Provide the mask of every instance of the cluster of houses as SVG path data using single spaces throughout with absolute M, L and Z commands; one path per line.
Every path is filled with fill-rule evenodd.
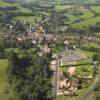
M 63 94 L 69 96 L 77 95 L 77 92 L 79 83 L 79 79 L 77 78 L 72 78 L 71 80 L 67 78 L 66 78 L 63 77 L 63 78 L 60 82 L 59 86 L 60 92 L 61 90 Z

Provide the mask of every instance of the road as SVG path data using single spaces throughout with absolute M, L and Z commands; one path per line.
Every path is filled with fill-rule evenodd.
M 54 78 L 54 97 L 56 98 L 57 97 L 58 89 L 58 66 L 59 68 L 58 60 L 57 60 L 55 65 Z

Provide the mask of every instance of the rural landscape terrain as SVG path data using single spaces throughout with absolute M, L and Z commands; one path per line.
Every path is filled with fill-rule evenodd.
M 100 0 L 0 0 L 0 100 L 100 100 Z

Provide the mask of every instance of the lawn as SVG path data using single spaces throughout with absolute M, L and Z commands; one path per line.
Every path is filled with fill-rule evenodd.
M 75 73 L 75 75 L 79 76 L 80 77 L 86 78 L 87 77 L 92 77 L 93 69 L 92 65 L 86 64 L 88 65 L 83 65 L 77 66 Z
M 81 53 L 85 55 L 87 57 L 91 57 L 96 53 L 94 52 L 86 51 L 79 49 L 76 50 L 76 51 Z
M 80 97 L 84 95 L 86 93 L 87 93 L 88 90 L 92 87 L 93 87 L 94 83 L 98 81 L 99 79 L 100 81 L 100 74 L 99 74 L 95 77 L 97 78 L 92 79 L 88 86 L 88 87 L 81 89 L 83 90 L 79 92 L 79 96 L 73 97 L 73 100 L 80 100 Z M 88 81 L 88 80 L 87 79 L 87 81 Z M 87 98 L 87 100 L 88 100 L 88 99 Z M 89 98 L 89 100 L 90 100 L 90 99 Z
M 8 60 L 6 59 L 0 59 L 0 100 L 7 100 L 9 98 L 9 94 L 5 94 L 4 92 L 7 86 L 8 86 L 7 79 L 7 73 L 6 72 L 8 64 Z
M 100 48 L 100 45 L 96 43 L 91 43 L 93 42 L 82 45 L 88 47 Z
M 57 100 L 66 100 L 67 97 L 62 95 L 59 95 L 57 98 Z

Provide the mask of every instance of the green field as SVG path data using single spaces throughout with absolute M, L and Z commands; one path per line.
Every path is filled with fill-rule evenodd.
M 100 6 L 95 6 L 91 8 L 94 12 L 95 10 L 95 13 L 100 14 Z
M 61 13 L 67 16 L 66 20 L 64 22 L 65 25 L 70 26 L 72 27 L 70 28 L 78 29 L 82 29 L 86 30 L 87 29 L 91 26 L 96 25 L 98 23 L 100 23 L 100 14 L 99 16 L 100 12 L 100 7 L 98 6 L 91 6 L 89 9 L 84 7 L 85 6 L 81 6 L 69 5 L 63 5 L 57 4 L 55 7 L 56 11 Z M 91 3 L 95 2 L 95 0 L 92 0 Z M 83 1 L 87 2 L 90 0 L 86 1 L 85 0 Z
M 100 16 L 96 16 L 98 17 L 87 19 L 88 20 L 81 21 L 77 23 L 70 25 L 74 28 L 76 28 L 81 29 L 85 27 L 86 28 L 87 28 L 92 25 L 96 25 L 95 24 L 100 22 Z
M 95 14 L 88 9 L 80 9 L 80 11 L 84 14 L 79 16 L 82 17 L 80 18 L 87 19 L 92 18 L 94 15 Z
M 0 7 L 11 6 L 13 6 L 15 4 L 4 2 L 0 0 Z
M 8 7 L 12 6 L 16 6 L 17 8 L 17 10 L 12 10 L 10 11 L 17 12 L 30 13 L 32 13 L 32 10 L 27 8 L 22 7 L 20 4 L 16 3 L 9 3 L 1 1 L 0 2 L 0 7 L 3 7 L 10 6 Z
M 0 100 L 8 100 L 9 96 L 9 94 L 7 94 L 4 92 L 7 87 L 8 87 L 7 78 L 7 74 L 6 70 L 7 72 L 8 60 L 4 59 L 1 59 L 0 62 Z
M 69 25 L 69 27 L 80 30 L 80 29 L 84 29 L 84 30 L 88 29 L 91 25 L 97 25 L 95 24 L 100 22 L 100 15 L 99 17 L 100 11 L 100 7 L 98 6 L 92 6 L 88 9 L 83 6 L 71 5 L 66 5 L 68 4 L 62 5 L 59 3 L 57 4 L 55 4 L 55 10 L 60 13 L 64 15 L 66 15 L 67 18 L 64 21 L 65 27 L 67 24 L 67 28 Z M 1 1 L 0 0 L 0 5 L 1 7 L 10 6 L 16 6 L 17 8 L 17 10 L 11 10 L 8 12 L 20 12 L 28 14 L 29 13 L 33 14 L 32 9 L 22 7 L 21 4 L 17 3 L 9 3 Z M 35 24 L 35 20 L 39 21 L 42 19 L 38 16 L 27 16 L 29 17 L 25 16 L 18 16 L 14 19 L 20 20 L 22 22 L 29 22 L 29 23 L 34 25 Z M 48 12 L 43 11 L 39 11 L 37 12 L 41 14 L 40 15 L 50 16 L 50 13 Z M 90 2 L 90 0 L 87 0 L 89 1 L 84 0 L 84 2 Z M 92 0 L 91 3 L 95 2 L 95 0 Z M 28 0 L 25 0 L 25 2 L 28 2 Z M 32 2 L 32 0 L 29 0 L 29 2 Z M 0 13 L 3 13 L 2 10 Z M 98 14 L 96 17 L 95 14 Z M 78 14 L 79 12 L 79 16 Z
M 67 96 L 59 95 L 57 98 L 57 100 L 66 100 Z
M 15 18 L 15 19 L 25 23 L 28 22 L 32 24 L 33 26 L 35 24 L 35 20 L 40 21 L 41 19 L 41 17 L 31 16 L 19 16 Z
M 71 16 L 70 14 L 66 16 L 70 19 L 67 21 L 66 19 L 65 23 L 67 24 L 67 23 L 71 24 L 78 20 L 79 20 L 81 19 L 76 16 L 72 15 Z
M 92 77 L 93 70 L 92 67 L 93 69 L 92 65 L 86 64 L 88 65 L 83 65 L 77 66 L 76 70 L 75 75 L 78 75 L 80 77 L 86 77 L 84 78 L 88 77 Z
M 61 12 L 59 11 L 67 10 L 65 9 L 72 7 L 69 5 L 62 5 L 64 6 L 60 5 L 56 5 L 56 7 L 55 5 L 56 11 Z

